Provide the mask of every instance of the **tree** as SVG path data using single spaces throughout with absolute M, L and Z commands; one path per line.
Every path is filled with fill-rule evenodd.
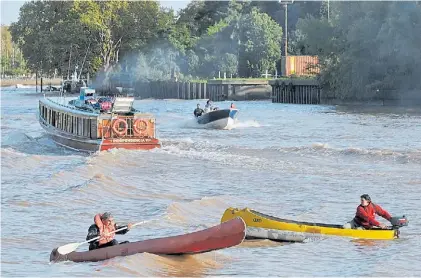
M 128 5 L 127 1 L 119 1 L 115 0 L 105 1 L 75 1 L 72 11 L 79 15 L 79 20 L 89 31 L 91 35 L 98 43 L 99 49 L 98 49 L 102 64 L 103 70 L 106 71 L 110 65 L 110 63 L 118 61 L 118 53 L 124 36 L 122 30 L 124 21 L 121 17 Z
M 252 74 L 255 76 L 259 76 L 264 70 L 274 71 L 276 67 L 276 61 L 280 60 L 281 54 L 282 32 L 282 28 L 266 14 L 260 12 L 254 8 L 251 13 L 242 17 L 240 26 L 242 27 L 240 37 L 241 43 L 240 54 L 239 54 L 241 62 L 239 71 L 241 76 L 249 76 Z
M 309 17 L 299 22 L 297 26 L 300 33 L 301 44 L 309 54 L 318 55 L 321 69 L 320 79 L 326 91 L 331 93 L 340 98 L 369 99 L 379 97 L 379 93 L 389 90 L 408 90 L 421 89 L 421 84 L 418 77 L 421 73 L 417 61 L 421 58 L 420 41 L 419 36 L 413 36 L 421 26 L 421 8 L 414 2 L 335 2 L 331 4 L 330 22 L 323 18 L 319 19 Z
M 190 31 L 193 36 L 199 37 L 206 33 L 208 28 L 226 17 L 230 1 L 200 1 L 194 0 L 188 4 L 186 8 L 181 10 L 179 16 L 178 22 L 186 24 Z

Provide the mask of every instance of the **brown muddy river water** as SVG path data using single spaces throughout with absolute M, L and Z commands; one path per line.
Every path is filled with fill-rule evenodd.
M 197 101 L 167 100 L 144 100 L 134 102 L 137 109 L 156 114 L 162 148 L 151 151 L 115 150 L 89 155 L 59 147 L 45 135 L 37 120 L 38 95 L 33 93 L 34 89 L 2 88 L 1 97 L 1 276 L 195 276 L 213 275 L 246 276 L 421 276 L 421 113 L 387 110 L 372 112 L 337 109 L 333 106 L 314 106 L 275 104 L 268 102 L 235 102 L 240 111 L 237 126 L 232 130 L 209 130 L 196 127 L 192 115 Z M 393 241 L 354 240 L 340 237 L 330 237 L 305 243 L 283 244 L 266 241 L 247 242 L 235 247 L 199 255 L 175 257 L 140 254 L 94 263 L 48 263 L 51 249 L 64 244 L 83 241 L 96 213 L 111 210 L 118 223 L 154 220 L 115 238 L 132 241 L 174 235 L 195 231 L 218 224 L 225 209 L 229 207 L 249 207 L 266 214 L 297 220 L 343 224 L 352 218 L 362 193 L 369 193 L 373 200 L 394 215 L 407 215 L 410 225 L 401 229 L 401 238 Z M 229 102 L 215 103 L 220 107 L 229 107 Z M 86 250 L 88 245 L 82 245 L 79 250 Z

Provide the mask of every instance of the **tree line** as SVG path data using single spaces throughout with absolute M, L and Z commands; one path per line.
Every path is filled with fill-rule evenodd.
M 185 9 L 177 13 L 172 10 L 161 7 L 157 1 L 32 1 L 24 4 L 20 11 L 19 20 L 10 27 L 14 42 L 19 45 L 30 69 L 48 74 L 55 72 L 64 76 L 73 71 L 76 64 L 83 74 L 88 73 L 94 74 L 100 72 L 113 75 L 118 72 L 121 78 L 158 80 L 170 78 L 174 72 L 181 78 L 207 78 L 215 76 L 219 71 L 238 77 L 259 76 L 267 70 L 272 72 L 278 67 L 281 54 L 282 38 L 283 7 L 277 2 L 245 1 L 191 1 Z M 294 26 L 301 12 L 292 12 L 300 9 L 312 13 L 317 17 L 321 5 L 308 2 L 293 4 L 290 20 Z
M 10 26 L 13 43 L 18 45 L 29 70 L 51 75 L 55 73 L 66 77 L 77 67 L 82 74 L 96 75 L 99 81 L 116 80 L 124 82 L 155 80 L 167 80 L 176 76 L 181 80 L 204 79 L 218 76 L 218 72 L 224 72 L 230 77 L 260 77 L 266 70 L 272 73 L 276 70 L 281 71 L 280 60 L 283 47 L 284 6 L 277 1 L 202 1 L 194 0 L 177 13 L 170 9 L 163 8 L 157 1 L 92 1 L 34 1 L 25 3 L 20 10 L 19 20 Z M 421 35 L 421 7 L 419 2 L 392 2 L 296 1 L 288 6 L 288 55 L 314 55 L 319 56 L 320 82 L 326 90 L 341 98 L 356 97 L 370 97 L 380 90 L 405 88 L 411 91 L 421 87 L 419 79 L 420 69 L 417 65 L 421 57 Z

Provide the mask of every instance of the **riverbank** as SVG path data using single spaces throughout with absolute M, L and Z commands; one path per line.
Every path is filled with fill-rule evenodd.
M 36 79 L 1 79 L 1 83 L 0 86 L 3 87 L 13 86 L 18 85 L 35 86 L 36 84 Z M 61 85 L 62 79 L 60 78 L 43 78 L 43 86 L 54 85 Z M 38 80 L 38 86 L 42 85 L 41 84 L 41 80 L 39 78 Z

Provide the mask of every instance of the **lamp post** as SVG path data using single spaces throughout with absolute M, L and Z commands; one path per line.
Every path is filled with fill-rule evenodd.
M 327 10 L 328 14 L 327 16 L 328 18 L 328 22 L 330 22 L 330 2 L 331 1 L 327 0 L 327 6 L 328 12 Z
M 284 5 L 284 13 L 285 17 L 284 28 L 284 54 L 283 52 L 284 60 L 282 70 L 282 75 L 285 76 L 286 76 L 287 72 L 287 68 L 288 48 L 288 34 L 287 36 L 288 30 L 288 5 L 293 3 L 295 1 L 291 0 L 279 0 L 280 5 Z

